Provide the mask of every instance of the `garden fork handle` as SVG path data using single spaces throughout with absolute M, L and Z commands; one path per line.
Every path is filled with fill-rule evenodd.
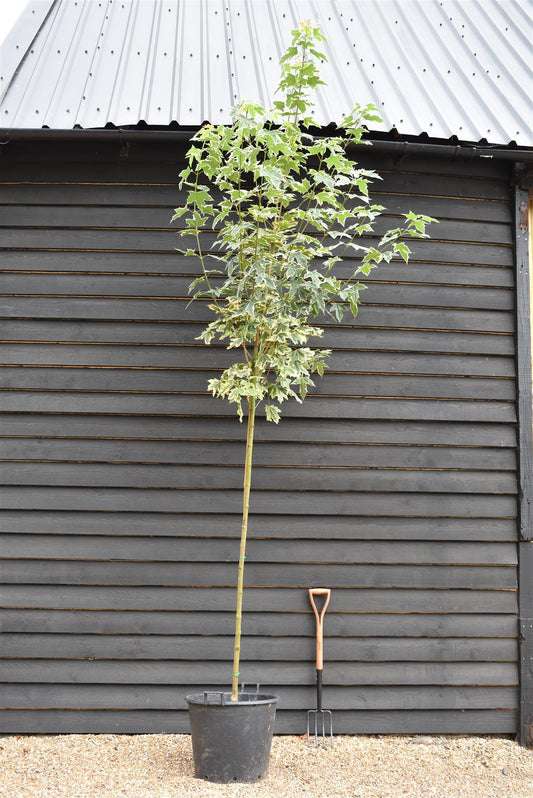
M 311 588 L 309 591 L 309 598 L 316 620 L 316 667 L 317 671 L 323 671 L 323 623 L 326 610 L 330 600 L 331 590 L 326 588 Z M 315 596 L 322 596 L 326 598 L 320 613 L 318 610 L 315 601 Z

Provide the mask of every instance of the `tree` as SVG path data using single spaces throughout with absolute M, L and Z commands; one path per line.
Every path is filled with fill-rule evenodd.
M 325 38 L 312 22 L 303 22 L 292 33 L 292 42 L 281 60 L 281 76 L 273 108 L 267 111 L 258 103 L 242 99 L 233 110 L 234 122 L 229 126 L 207 124 L 196 133 L 187 154 L 187 165 L 180 174 L 180 188 L 186 189 L 186 202 L 174 212 L 173 220 L 184 218 L 183 236 L 194 236 L 194 246 L 184 253 L 201 261 L 201 275 L 191 283 L 190 292 L 196 298 L 207 298 L 214 317 L 199 337 L 206 344 L 220 340 L 236 352 L 235 362 L 207 384 L 212 394 L 235 404 L 241 421 L 247 411 L 247 432 L 235 627 L 232 700 L 238 700 L 238 687 L 244 570 L 250 494 L 255 417 L 258 406 L 263 403 L 267 421 L 279 423 L 281 404 L 291 397 L 302 403 L 313 383 L 312 374 L 323 375 L 331 351 L 307 346 L 311 338 L 321 338 L 324 332 L 314 321 L 320 316 L 340 322 L 347 311 L 357 316 L 360 293 L 365 287 L 359 280 L 380 263 L 398 257 L 408 262 L 409 249 L 403 238 L 425 238 L 430 217 L 408 212 L 402 226 L 387 231 L 375 244 L 368 244 L 365 237 L 373 233 L 373 222 L 385 208 L 370 202 L 368 184 L 379 177 L 375 172 L 360 168 L 346 153 L 348 143 L 361 144 L 369 123 L 381 121 L 374 106 L 356 106 L 340 123 L 335 136 L 322 136 L 313 118 L 310 94 L 321 84 L 318 63 L 327 59 L 318 49 Z M 336 268 L 346 253 L 357 254 L 357 267 L 348 278 L 341 279 Z M 208 227 L 216 230 L 216 242 L 207 250 Z

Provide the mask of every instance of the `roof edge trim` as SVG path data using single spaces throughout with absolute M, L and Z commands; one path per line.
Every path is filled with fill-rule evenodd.
M 111 141 L 115 139 L 122 144 L 129 142 L 162 143 L 188 142 L 197 130 L 145 130 L 116 128 L 102 129 L 89 129 L 5 128 L 0 130 L 0 145 L 5 146 L 11 143 L 40 140 L 44 141 L 71 142 L 85 140 L 96 142 Z M 370 145 L 377 152 L 393 153 L 400 159 L 409 155 L 426 155 L 462 159 L 472 159 L 483 158 L 527 162 L 533 162 L 533 148 L 483 147 L 474 145 L 456 144 L 425 143 L 401 140 L 395 141 L 376 139 L 367 139 L 364 143 L 348 145 L 349 150 L 364 150 Z

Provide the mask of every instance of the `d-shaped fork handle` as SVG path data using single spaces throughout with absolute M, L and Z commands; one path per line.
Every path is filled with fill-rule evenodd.
M 309 591 L 309 598 L 316 620 L 316 670 L 323 670 L 323 623 L 325 614 L 330 600 L 331 590 L 326 588 L 311 588 Z M 315 602 L 315 597 L 324 597 L 325 600 L 321 610 L 319 611 Z

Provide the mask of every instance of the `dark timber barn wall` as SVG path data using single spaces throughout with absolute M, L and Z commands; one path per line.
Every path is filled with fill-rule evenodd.
M 184 146 L 120 144 L 11 144 L 3 150 L 1 185 L 4 361 L 3 497 L 3 730 L 22 732 L 187 732 L 185 693 L 229 684 L 244 428 L 226 405 L 206 394 L 206 380 L 231 361 L 225 349 L 200 346 L 196 338 L 209 314 L 201 301 L 188 306 L 187 289 L 195 264 L 173 250 L 183 244 L 168 222 L 179 200 L 175 182 Z M 280 693 L 277 732 L 304 732 L 306 709 L 314 706 L 314 627 L 306 593 L 310 585 L 334 589 L 325 626 L 325 705 L 334 711 L 334 731 L 357 733 L 448 732 L 517 732 L 517 673 L 515 356 L 510 167 L 484 160 L 395 159 L 368 154 L 363 161 L 382 172 L 375 197 L 388 207 L 387 225 L 410 208 L 439 217 L 430 240 L 414 244 L 411 264 L 384 266 L 375 272 L 356 324 L 326 327 L 326 343 L 334 349 L 330 371 L 303 406 L 288 404 L 280 426 L 258 423 L 241 678 Z

